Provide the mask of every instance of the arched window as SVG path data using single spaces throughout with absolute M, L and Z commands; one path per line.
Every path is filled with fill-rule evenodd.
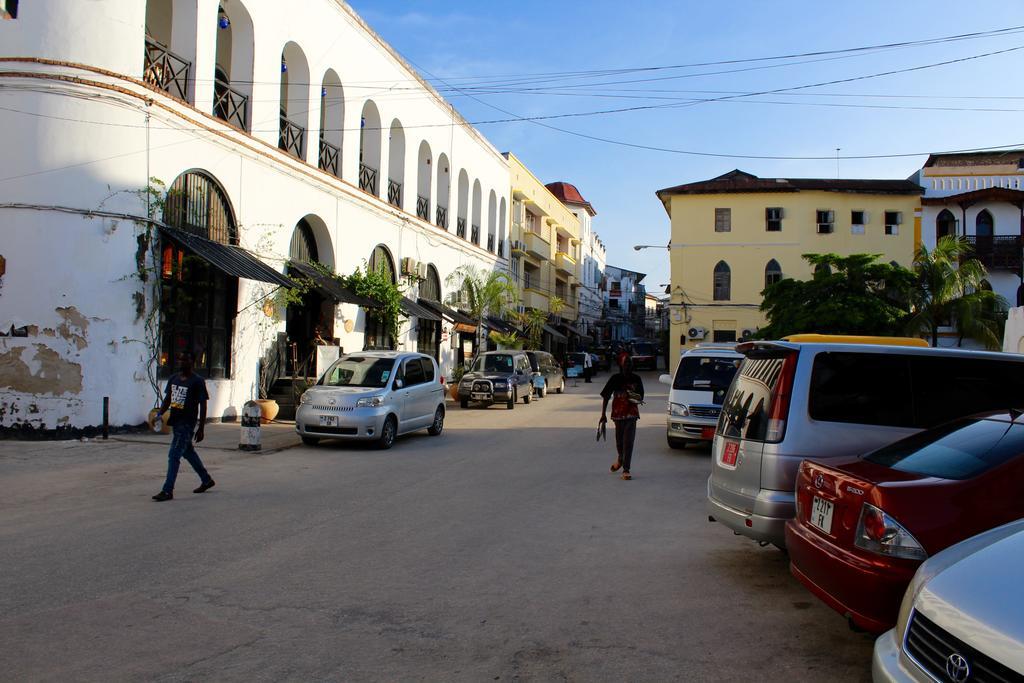
M 432 156 L 430 146 L 426 141 L 422 141 L 418 151 L 417 174 L 417 192 L 416 215 L 424 221 L 430 222 L 431 218 L 430 205 L 431 205 L 432 163 Z
M 387 201 L 394 206 L 401 209 L 404 205 L 405 141 L 404 129 L 399 119 L 394 119 L 391 124 L 389 134 L 388 167 L 388 180 Z
M 216 117 L 237 128 L 248 131 L 250 123 L 249 103 L 251 95 L 254 54 L 253 23 L 241 1 L 235 0 L 230 4 L 230 14 L 222 7 L 218 10 L 213 113 Z
M 494 190 L 490 190 L 488 198 L 487 229 L 487 250 L 495 253 L 497 246 L 496 242 L 497 238 L 496 232 L 497 228 L 497 210 L 496 195 Z
M 992 215 L 987 209 L 984 209 L 979 212 L 976 218 L 975 232 L 978 237 L 992 237 L 994 233 L 994 223 Z
M 375 103 L 371 100 L 367 100 L 363 107 L 360 120 L 359 185 L 360 189 L 378 196 L 378 176 L 381 159 L 381 119 Z
M 815 277 L 822 276 L 822 277 L 826 276 L 831 275 L 832 271 L 831 266 L 827 263 L 820 263 L 815 266 L 813 271 Z
M 289 255 L 289 260 L 305 263 L 310 263 L 319 261 L 318 256 L 315 237 L 311 227 L 305 218 L 299 221 L 296 225 L 290 242 Z
M 320 94 L 320 128 L 319 139 L 318 168 L 332 174 L 337 177 L 341 177 L 341 154 L 344 124 L 344 93 L 338 74 L 332 69 L 328 69 L 323 77 Z
M 945 236 L 952 236 L 956 234 L 956 219 L 951 211 L 947 209 L 943 209 L 938 215 L 936 219 L 936 240 L 940 239 Z
M 716 301 L 727 301 L 731 299 L 731 268 L 723 261 L 719 261 L 714 268 L 713 285 L 713 299 Z
M 175 356 L 184 351 L 195 353 L 195 368 L 210 378 L 224 378 L 230 375 L 231 330 L 237 307 L 237 279 L 226 275 L 203 260 L 184 250 L 172 240 L 164 239 L 161 244 L 160 346 L 159 369 L 161 377 L 169 375 L 175 366 Z M 237 229 L 232 209 L 222 188 L 212 177 L 200 171 L 189 171 L 178 177 L 168 190 L 163 212 L 163 220 L 169 227 L 223 244 L 238 245 Z
M 482 190 L 479 180 L 475 180 L 473 184 L 472 193 L 471 223 L 470 226 L 470 241 L 480 246 L 480 231 L 482 211 Z
M 432 355 L 436 360 L 440 360 L 441 321 L 437 320 L 430 320 L 423 318 L 419 318 L 417 324 L 417 350 L 422 353 Z M 430 263 L 427 268 L 427 277 L 419 284 L 419 296 L 423 299 L 439 303 L 441 299 L 441 288 L 439 276 L 436 267 Z
M 427 268 L 427 277 L 420 285 L 420 297 L 432 301 L 441 302 L 441 285 L 437 269 L 433 264 L 429 264 Z
M 195 58 L 196 35 L 194 29 L 197 19 L 195 3 L 184 0 L 148 0 L 146 4 L 143 78 L 146 83 L 179 99 L 192 102 L 194 93 L 194 79 L 191 74 Z
M 373 309 L 367 311 L 364 335 L 364 349 L 393 349 L 396 341 L 391 337 L 383 320 L 375 314 Z M 392 283 L 396 283 L 396 278 L 394 262 L 388 249 L 383 245 L 377 245 L 371 254 L 368 264 L 369 272 L 382 272 L 388 277 Z
M 306 57 L 302 49 L 295 42 L 288 42 L 283 49 L 281 59 L 280 110 L 280 118 L 278 148 L 300 159 L 305 160 L 307 131 L 309 126 L 310 92 L 310 73 Z
M 780 281 L 783 278 L 781 266 L 775 259 L 771 259 L 766 266 L 765 271 L 765 288 Z
M 393 259 L 387 247 L 379 244 L 372 252 L 368 265 L 371 272 L 383 272 L 388 275 L 392 283 L 397 283 L 396 272 Z
M 467 230 L 469 182 L 467 172 L 463 169 L 459 172 L 458 183 L 458 200 L 457 209 L 456 232 L 458 237 L 465 239 L 467 235 Z
M 435 224 L 441 228 L 447 230 L 449 223 L 448 211 L 450 199 L 450 171 L 448 157 L 443 153 L 439 155 L 437 165 L 437 191 Z

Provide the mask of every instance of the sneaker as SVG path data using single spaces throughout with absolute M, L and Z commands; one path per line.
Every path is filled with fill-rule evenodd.
M 211 488 L 215 486 L 215 481 L 211 479 L 207 482 L 200 485 L 198 488 L 194 489 L 193 493 L 203 493 Z
M 621 475 L 621 479 L 624 480 L 630 480 L 632 475 L 628 472 L 623 472 Z
M 168 501 L 173 499 L 173 494 L 162 491 L 157 494 L 152 496 L 153 501 L 161 502 Z

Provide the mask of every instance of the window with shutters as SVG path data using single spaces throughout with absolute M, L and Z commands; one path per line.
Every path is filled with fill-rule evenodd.
M 884 235 L 899 235 L 899 226 L 902 222 L 902 212 L 896 211 L 886 211 L 884 215 L 885 217 L 885 222 Z
M 731 269 L 724 261 L 720 261 L 714 268 L 713 283 L 713 301 L 727 301 L 731 299 Z
M 784 214 L 782 207 L 768 207 L 766 210 L 766 231 L 781 231 Z
M 715 232 L 731 232 L 731 208 L 715 208 Z
M 820 234 L 831 234 L 834 230 L 834 212 L 831 210 L 816 210 L 816 216 L 817 232 Z

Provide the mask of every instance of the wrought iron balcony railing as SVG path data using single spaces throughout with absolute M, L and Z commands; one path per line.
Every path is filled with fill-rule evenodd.
M 503 239 L 498 241 L 497 246 L 497 254 L 502 257 L 506 257 L 505 250 L 505 240 Z
M 145 54 L 143 78 L 145 82 L 158 88 L 179 99 L 188 101 L 188 86 L 191 67 L 191 63 L 150 38 L 145 39 Z
M 416 211 L 417 216 L 425 221 L 429 221 L 429 214 L 430 202 L 428 197 L 417 196 Z
M 402 184 L 392 179 L 388 179 L 388 188 L 387 199 L 388 203 L 396 207 L 401 208 L 402 204 Z
M 296 157 L 302 159 L 304 150 L 305 129 L 286 118 L 281 116 L 280 123 L 279 148 Z
M 973 248 L 973 254 L 964 258 L 977 258 L 986 268 L 997 269 L 1020 270 L 1022 263 L 1022 248 L 1024 248 L 1024 242 L 1020 236 L 1011 235 L 995 236 L 972 236 L 966 236 L 967 241 Z
M 446 230 L 448 229 L 448 208 L 440 205 L 436 207 L 436 224 L 437 226 Z
M 339 164 L 340 148 L 332 144 L 321 138 L 319 141 L 319 149 L 318 166 L 320 169 L 330 173 L 336 177 L 340 177 L 339 168 Z
M 480 226 L 476 225 L 471 225 L 471 237 L 470 241 L 476 244 L 480 244 Z
M 213 112 L 215 116 L 232 126 L 242 130 L 247 130 L 248 112 L 248 97 L 236 90 L 232 89 L 227 82 L 217 79 L 214 86 L 214 94 L 215 98 Z
M 465 239 L 466 237 L 467 219 L 462 217 L 457 217 L 457 227 L 456 232 L 458 237 Z
M 495 236 L 492 234 L 488 234 L 487 241 L 487 250 L 494 253 L 495 247 Z
M 377 178 L 378 170 L 360 162 L 359 183 L 360 189 L 371 193 L 377 195 L 378 191 L 377 186 Z

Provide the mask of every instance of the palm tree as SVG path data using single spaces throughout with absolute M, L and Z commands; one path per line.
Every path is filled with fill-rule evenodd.
M 548 322 L 549 312 L 540 309 L 532 308 L 516 315 L 517 320 L 523 327 L 527 334 L 527 348 L 535 350 L 540 349 L 544 325 Z M 557 315 L 564 309 L 564 303 L 562 299 L 553 295 L 549 300 L 550 313 Z
M 972 248 L 963 236 L 945 236 L 939 239 L 934 249 L 930 251 L 923 243 L 916 253 L 913 267 L 916 279 L 913 297 L 914 308 L 907 325 L 908 333 L 915 334 L 925 332 L 930 334 L 932 347 L 937 345 L 939 327 L 951 321 L 955 324 L 961 340 L 966 337 L 978 340 L 990 348 L 1000 347 L 999 328 L 1007 307 L 1005 299 L 984 288 L 987 271 L 979 260 L 970 257 Z
M 469 298 L 469 315 L 477 321 L 477 349 L 484 349 L 483 322 L 487 315 L 501 317 L 511 301 L 515 300 L 516 292 L 515 287 L 507 274 L 498 270 L 486 271 L 467 264 L 455 269 L 446 279 L 446 283 L 466 290 Z

